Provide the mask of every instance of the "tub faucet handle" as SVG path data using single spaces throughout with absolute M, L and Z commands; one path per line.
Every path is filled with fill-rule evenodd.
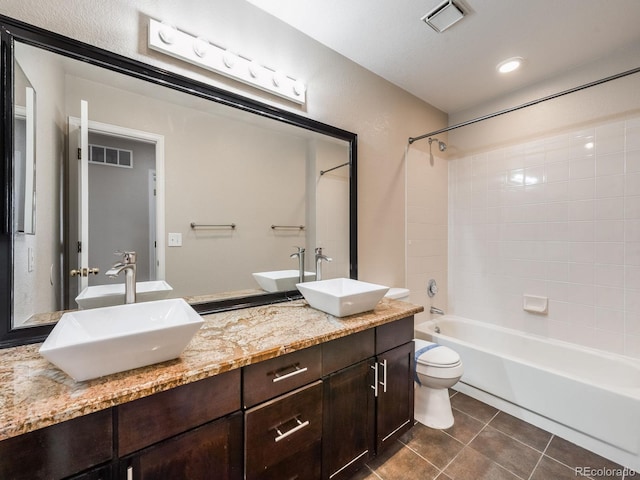
M 430 279 L 428 283 L 427 291 L 428 297 L 433 298 L 438 292 L 438 287 L 435 279 Z

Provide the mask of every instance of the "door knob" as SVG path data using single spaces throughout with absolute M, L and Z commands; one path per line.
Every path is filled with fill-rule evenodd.
M 91 274 L 97 275 L 99 272 L 99 268 L 95 267 L 91 267 L 93 268 L 86 268 L 72 269 L 70 272 L 70 276 L 75 277 L 75 276 L 79 276 L 86 277 Z

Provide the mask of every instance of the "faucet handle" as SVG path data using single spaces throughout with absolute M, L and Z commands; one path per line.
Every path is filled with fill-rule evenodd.
M 113 253 L 115 254 L 114 255 L 122 256 L 123 263 L 126 264 L 135 264 L 136 262 L 136 256 L 137 256 L 135 251 L 117 251 Z
M 299 254 L 301 253 L 305 253 L 305 248 L 303 247 L 296 246 L 292 247 L 297 249 L 297 252 L 295 252 Z

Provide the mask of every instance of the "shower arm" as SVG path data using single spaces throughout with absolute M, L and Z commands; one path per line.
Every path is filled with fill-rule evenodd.
M 469 120 L 441 129 L 415 137 L 409 137 L 408 143 L 412 144 L 416 141 L 476 123 L 509 113 L 550 100 L 569 94 L 573 93 L 617 79 L 640 72 L 640 66 L 636 68 L 610 76 L 553 94 L 506 109 Z

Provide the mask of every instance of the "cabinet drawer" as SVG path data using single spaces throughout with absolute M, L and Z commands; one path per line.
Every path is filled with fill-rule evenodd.
M 321 442 L 317 442 L 303 451 L 298 452 L 275 465 L 269 467 L 257 476 L 252 478 L 247 477 L 247 480 L 251 480 L 259 478 L 261 480 L 321 480 Z
M 267 468 L 278 464 L 285 459 L 298 452 L 305 450 L 320 440 L 322 432 L 322 381 L 317 381 L 310 385 L 289 393 L 249 410 L 245 414 L 245 470 L 247 479 L 261 478 Z
M 374 355 L 375 343 L 375 329 L 372 328 L 367 330 L 341 338 L 322 344 L 323 364 L 323 376 L 325 376 L 342 369 L 346 368 Z
M 178 387 L 118 406 L 118 446 L 119 456 L 123 456 L 167 438 L 226 415 L 234 411 L 240 410 L 240 370 L 236 369 L 226 373 Z
M 243 401 L 245 408 L 252 407 L 262 402 L 319 379 L 322 373 L 322 355 L 321 344 L 320 345 L 301 350 L 265 361 L 250 365 L 244 368 L 243 375 Z
M 111 460 L 113 451 L 112 410 L 108 409 L 74 419 L 12 438 L 0 442 L 0 479 L 17 479 L 58 478 L 66 477 Z
M 376 327 L 376 354 L 384 352 L 396 347 L 412 341 L 414 336 L 414 317 L 410 316 L 403 319 Z

